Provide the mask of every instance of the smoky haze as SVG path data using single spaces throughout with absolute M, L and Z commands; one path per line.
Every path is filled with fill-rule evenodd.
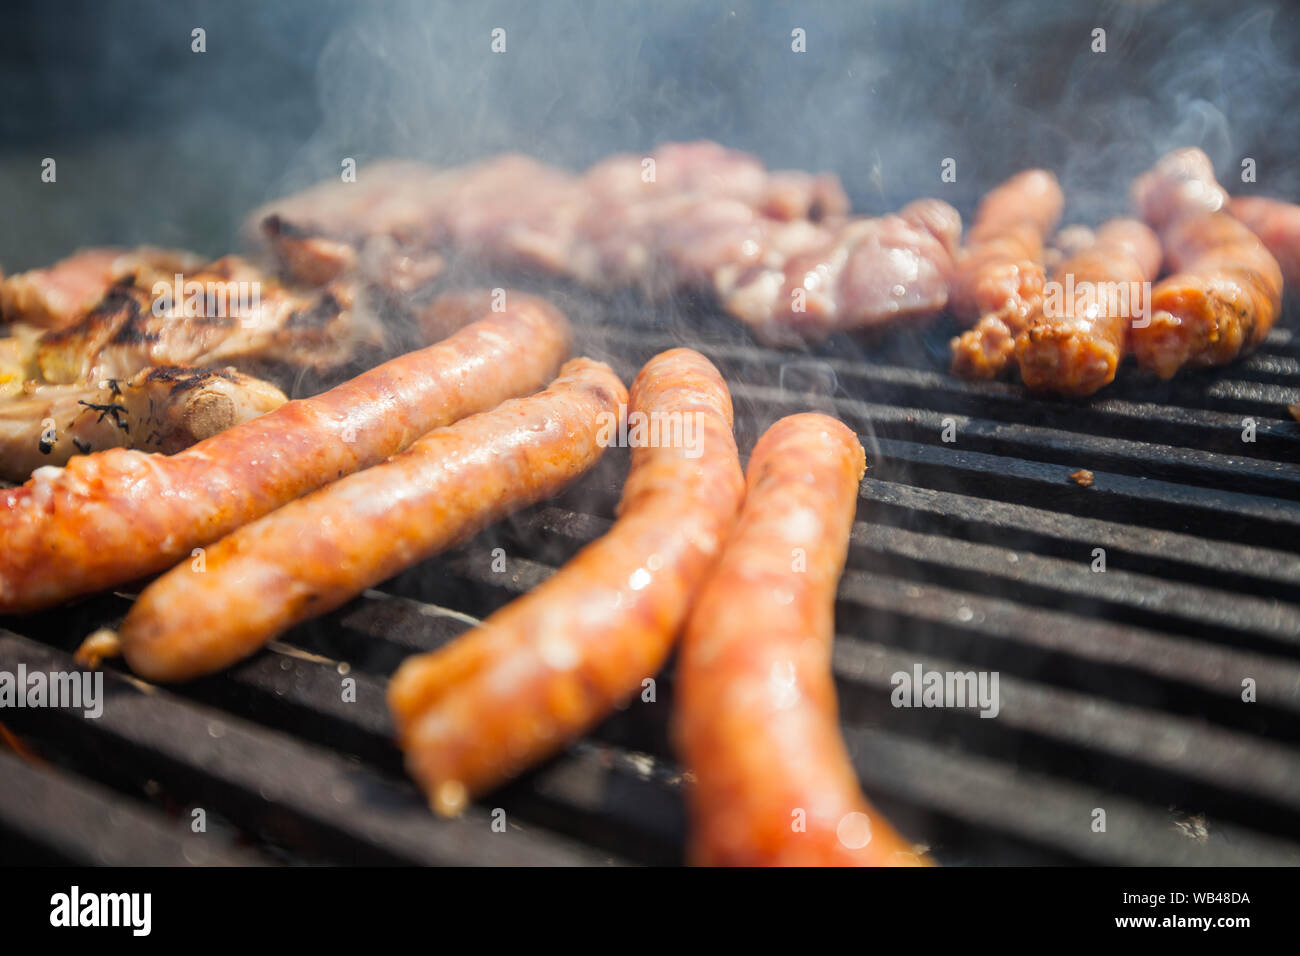
M 885 0 L 801 4 L 432 2 L 361 4 L 288 0 L 281 2 L 8 4 L 0 37 L 0 204 L 8 228 L 0 231 L 0 262 L 8 269 L 31 267 L 93 243 L 165 242 L 215 254 L 237 247 L 238 221 L 256 203 L 314 180 L 337 176 L 343 156 L 365 161 L 395 154 L 451 164 L 509 148 L 577 168 L 615 150 L 646 150 L 661 141 L 706 137 L 758 153 L 770 166 L 834 170 L 862 212 L 881 212 L 921 195 L 938 195 L 968 213 L 982 191 L 1021 167 L 1041 164 L 1059 173 L 1068 194 L 1067 220 L 1093 221 L 1124 210 L 1127 182 L 1161 152 L 1177 145 L 1202 145 L 1233 190 L 1300 198 L 1296 104 L 1300 99 L 1300 8 L 1291 3 L 1161 2 L 1064 3 Z M 58 162 L 58 183 L 40 183 L 40 162 L 47 155 Z M 1258 183 L 1239 183 L 1242 158 L 1256 159 Z M 940 182 L 940 163 L 949 156 L 957 162 L 957 182 Z M 207 53 L 191 52 L 191 29 L 205 29 Z M 505 29 L 506 53 L 490 51 L 493 29 Z M 807 53 L 791 51 L 793 29 L 805 30 Z M 1097 28 L 1106 30 L 1106 53 L 1091 50 Z

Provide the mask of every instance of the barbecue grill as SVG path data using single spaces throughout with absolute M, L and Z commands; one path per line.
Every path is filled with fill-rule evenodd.
M 945 374 L 948 325 L 868 343 L 843 338 L 801 353 L 759 347 L 733 322 L 693 300 L 648 305 L 549 288 L 579 326 L 577 350 L 610 361 L 626 380 L 657 350 L 694 343 L 724 371 L 733 392 L 742 452 L 780 415 L 812 408 L 834 412 L 862 435 L 869 461 L 837 610 L 834 663 L 844 732 L 865 790 L 898 827 L 944 863 L 1297 864 L 1300 854 L 1300 428 L 1285 407 L 1300 398 L 1300 339 L 1283 327 L 1254 356 L 1227 369 L 1156 384 L 1128 368 L 1109 392 L 1090 402 L 1032 398 L 1016 385 L 961 382 Z M 673 864 L 683 859 L 683 776 L 668 742 L 673 667 L 659 677 L 653 703 L 638 698 L 557 759 L 480 801 L 458 820 L 437 820 L 402 770 L 384 699 L 386 678 L 406 655 L 439 646 L 543 579 L 609 525 L 628 461 L 618 448 L 564 494 L 489 528 L 464 547 L 414 568 L 221 675 L 177 687 L 153 687 L 109 666 L 103 717 L 90 721 L 77 712 L 6 709 L 3 719 L 29 753 L 0 750 L 0 856 L 93 863 L 226 863 Z M 67 669 L 79 640 L 124 615 L 131 595 L 121 592 L 1 625 L 0 670 Z M 893 708 L 891 674 L 925 670 L 999 672 L 1000 714 L 987 720 L 974 710 Z M 1090 488 L 1070 478 L 1079 468 L 1095 474 Z M 1256 701 L 1243 702 L 1244 679 L 1255 682 Z M 1105 810 L 1105 832 L 1094 831 L 1095 810 Z M 192 831 L 200 808 L 207 832 Z
M 742 456 L 777 417 L 811 409 L 837 415 L 863 438 L 868 466 L 838 601 L 833 664 L 844 736 L 870 802 L 940 864 L 1300 864 L 1300 422 L 1300 297 L 1290 288 L 1285 312 L 1259 351 L 1228 366 L 1157 381 L 1129 367 L 1089 401 L 1034 397 L 1012 383 L 962 381 L 947 374 L 952 320 L 788 351 L 763 346 L 704 297 L 602 296 L 537 277 L 451 273 L 439 283 L 530 288 L 555 301 L 575 322 L 575 353 L 609 361 L 626 381 L 664 347 L 695 346 L 717 364 L 731 387 Z M 706 137 L 759 155 L 769 169 L 833 170 L 863 215 L 936 194 L 969 215 L 987 189 L 1026 166 L 1054 169 L 1066 190 L 1065 223 L 1096 223 L 1129 210 L 1125 185 L 1170 147 L 1202 145 L 1222 172 L 1257 161 L 1260 182 L 1231 182 L 1233 193 L 1300 197 L 1289 108 L 1300 94 L 1300 19 L 1285 3 L 1225 12 L 1212 0 L 1067 6 L 1034 2 L 822 2 L 797 11 L 668 0 L 610 15 L 605 5 L 276 3 L 208 4 L 136 3 L 129 18 L 106 4 L 74 3 L 54 17 L 43 4 L 15 3 L 0 38 L 0 210 L 0 263 L 11 272 L 48 264 L 84 245 L 159 243 L 217 256 L 238 249 L 241 218 L 261 203 L 340 172 L 340 160 L 406 156 L 448 167 L 511 149 L 575 170 L 611 153 Z M 175 864 L 675 864 L 684 861 L 686 780 L 670 743 L 674 669 L 568 750 L 447 821 L 436 817 L 403 769 L 385 699 L 387 679 L 408 655 L 439 647 L 540 582 L 610 525 L 628 464 L 627 450 L 613 449 L 561 496 L 524 510 L 283 637 L 226 672 L 181 686 L 153 686 L 109 662 L 101 718 L 63 709 L 0 708 L 0 863 Z M 75 670 L 72 653 L 89 633 L 122 620 L 135 594 L 122 589 L 0 624 L 0 672 Z M 998 710 L 893 707 L 893 674 L 923 671 L 998 673 Z M 489 52 L 489 30 L 509 27 L 509 55 Z M 58 158 L 58 184 L 37 182 L 44 157 Z M 347 376 L 297 381 L 296 398 Z M 792 51 L 791 27 L 807 28 L 807 55 Z M 1091 51 L 1095 27 L 1108 30 L 1108 53 Z M 191 29 L 207 28 L 207 51 L 192 52 Z M 938 179 L 947 158 L 957 159 L 956 181 Z

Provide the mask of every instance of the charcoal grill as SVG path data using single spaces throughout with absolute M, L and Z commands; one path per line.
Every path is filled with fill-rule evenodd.
M 579 349 L 610 361 L 628 381 L 644 359 L 665 347 L 693 343 L 717 362 L 732 386 L 742 451 L 778 416 L 815 407 L 839 415 L 863 436 L 869 464 L 838 602 L 834 662 L 844 731 L 865 790 L 904 832 L 944 863 L 1294 864 L 1300 861 L 1300 431 L 1285 408 L 1300 399 L 1300 339 L 1282 324 L 1255 355 L 1228 368 L 1158 384 L 1132 371 L 1092 402 L 1034 399 L 1014 385 L 960 382 L 943 372 L 948 325 L 868 342 L 840 340 L 801 354 L 766 349 L 699 303 L 680 300 L 653 308 L 550 290 L 579 322 Z M 609 525 L 628 459 L 618 449 L 565 494 L 489 528 L 465 547 L 413 568 L 226 673 L 178 688 L 152 687 L 110 666 L 102 719 L 62 711 L 6 710 L 1 716 L 28 753 L 0 748 L 0 857 L 86 863 L 673 864 L 684 857 L 683 775 L 668 742 L 673 670 L 661 675 L 653 704 L 635 700 L 564 754 L 448 821 L 435 819 L 402 771 L 384 701 L 386 679 L 405 655 L 437 647 L 540 581 Z M 0 670 L 71 668 L 70 652 L 84 635 L 123 616 L 131 596 L 117 592 L 37 616 L 0 622 Z M 890 675 L 919 663 L 928 670 L 998 670 L 1001 713 L 892 708 Z M 1257 702 L 1242 702 L 1242 679 L 1256 681 Z M 206 833 L 191 831 L 196 807 L 206 812 Z M 1069 478 L 1079 468 L 1095 473 L 1090 488 Z M 1106 810 L 1106 832 L 1093 832 L 1094 809 Z M 1254 420 L 1255 442 L 1243 441 L 1244 418 Z M 1093 571 L 1097 548 L 1105 551 L 1105 572 Z

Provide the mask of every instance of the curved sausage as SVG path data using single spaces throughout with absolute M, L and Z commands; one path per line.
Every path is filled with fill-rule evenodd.
M 1023 380 L 1027 387 L 1074 396 L 1089 395 L 1113 381 L 1119 363 L 1127 351 L 1131 319 L 1144 315 L 1146 285 L 1157 276 L 1162 256 L 1159 240 L 1147 226 L 1133 219 L 1116 219 L 1101 226 L 1092 243 L 1063 260 L 1052 275 L 1056 285 L 1071 290 L 1063 294 L 1060 287 L 1045 296 L 1043 306 L 1028 328 L 1017 337 L 1016 354 Z
M 1132 346 L 1138 364 L 1167 380 L 1181 368 L 1225 364 L 1260 344 L 1279 315 L 1283 281 L 1278 262 L 1250 229 L 1223 210 L 1229 197 L 1217 182 L 1209 158 L 1197 148 L 1172 151 L 1134 181 L 1130 195 L 1145 219 L 1160 232 L 1167 265 L 1173 273 L 1153 288 L 1150 324 L 1132 329 Z
M 298 622 L 326 612 L 415 563 L 464 540 L 503 515 L 554 494 L 597 462 L 604 450 L 600 441 L 602 420 L 616 422 L 627 391 L 607 365 L 587 359 L 573 359 L 546 390 L 429 432 L 391 460 L 344 478 L 244 526 L 207 549 L 202 571 L 182 562 L 145 589 L 120 626 L 119 639 L 128 664 L 140 675 L 155 681 L 185 680 L 221 669 L 255 652 L 274 636 Z
M 1044 251 L 1044 261 L 1050 272 L 1055 270 L 1066 259 L 1082 252 L 1097 240 L 1093 228 L 1080 224 L 1073 224 L 1060 228 L 1049 241 Z
M 1268 249 L 1247 227 L 1222 211 L 1184 217 L 1164 230 L 1165 257 L 1174 273 L 1160 281 L 1152 291 L 1151 325 L 1132 328 L 1132 344 L 1138 364 L 1164 378 L 1171 378 L 1179 368 L 1226 364 L 1260 345 L 1282 310 L 1282 271 Z
M 1278 262 L 1286 282 L 1290 284 L 1300 284 L 1300 205 L 1275 199 L 1256 197 L 1240 197 L 1229 200 L 1229 212 L 1254 231 Z
M 661 423 L 658 434 L 674 420 L 683 423 L 680 439 L 634 446 L 631 466 L 614 525 L 538 588 L 489 617 L 482 625 L 438 651 L 407 659 L 391 680 L 388 699 L 408 768 L 439 814 L 457 814 L 472 796 L 490 789 L 564 747 L 637 691 L 662 667 L 700 582 L 721 549 L 743 497 L 743 481 L 732 431 L 732 406 L 726 385 L 710 361 L 689 349 L 675 349 L 656 356 L 641 370 L 632 387 L 629 423 Z
M 1228 200 L 1227 192 L 1218 184 L 1210 158 L 1199 148 L 1190 147 L 1174 150 L 1164 155 L 1153 167 L 1134 179 L 1130 192 L 1133 204 L 1145 221 L 1159 232 L 1176 220 L 1193 213 L 1211 213 L 1221 211 Z
M 1281 200 L 1261 197 L 1230 197 L 1217 180 L 1209 157 L 1201 149 L 1189 147 L 1172 151 L 1160 159 L 1154 167 L 1135 179 L 1131 192 L 1134 205 L 1148 222 L 1158 229 L 1168 227 L 1175 220 L 1193 212 L 1205 213 L 1226 211 L 1249 227 L 1279 263 L 1285 282 L 1300 283 L 1300 205 Z
M 988 193 L 979 205 L 952 283 L 950 306 L 954 316 L 973 328 L 951 340 L 953 374 L 969 378 L 993 378 L 1005 370 L 1014 358 L 1016 336 L 1025 329 L 1041 303 L 1045 280 L 1044 241 L 1059 220 L 1065 199 L 1054 175 L 1046 170 L 1030 169 L 1017 174 Z
M 568 352 L 570 336 L 567 320 L 556 310 L 532 297 L 514 296 L 506 312 L 489 315 L 436 345 L 401 356 L 313 398 L 290 402 L 265 415 L 227 430 L 169 458 L 120 448 L 75 458 L 64 468 L 40 468 L 24 486 L 0 494 L 0 613 L 31 611 L 163 570 L 234 529 L 315 488 L 389 457 L 429 430 L 540 387 L 550 379 Z
M 1277 262 L 1250 229 L 1224 212 L 1195 214 L 1176 220 L 1162 231 L 1166 260 L 1174 273 L 1157 284 L 1152 293 L 1150 324 L 1132 328 L 1133 351 L 1139 364 L 1167 380 L 1181 368 L 1225 364 L 1261 344 L 1280 312 L 1283 278 Z
M 856 435 L 839 421 L 816 413 L 781 418 L 756 443 L 747 472 L 747 495 L 738 525 L 696 602 L 686 626 L 678 664 L 674 740 L 695 781 L 689 793 L 691 862 L 708 865 L 915 865 L 924 862 L 864 798 L 839 730 L 831 664 L 835 589 L 845 561 L 865 455 Z

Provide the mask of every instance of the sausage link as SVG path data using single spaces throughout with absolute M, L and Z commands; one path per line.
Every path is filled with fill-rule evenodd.
M 1251 230 L 1225 212 L 1191 214 L 1174 221 L 1161 232 L 1167 261 L 1174 272 L 1153 288 L 1149 325 L 1131 328 L 1133 351 L 1139 365 L 1168 380 L 1181 368 L 1225 364 L 1261 344 L 1280 312 L 1283 278 L 1277 262 Z
M 339 606 L 369 587 L 442 550 L 468 539 L 483 527 L 511 511 L 550 496 L 594 465 L 604 451 L 600 439 L 602 418 L 614 422 L 628 394 L 616 375 L 603 363 L 574 358 L 547 389 L 430 432 L 386 462 L 344 478 L 244 526 L 207 549 L 202 573 L 183 562 L 145 589 L 124 620 L 118 635 L 128 664 L 139 674 L 153 681 L 185 680 L 221 669 L 255 652 L 274 636 L 297 623 Z
M 1275 199 L 1256 197 L 1238 197 L 1230 200 L 1229 209 L 1230 213 L 1250 228 L 1261 240 L 1278 262 L 1286 283 L 1293 285 L 1300 284 L 1300 205 Z
M 1015 337 L 1025 329 L 1041 303 L 1045 280 L 1044 241 L 1059 220 L 1065 200 L 1055 177 L 1046 170 L 1032 169 L 1021 172 L 987 194 L 981 202 L 956 269 L 950 302 L 952 314 L 973 328 L 951 340 L 953 374 L 969 378 L 994 378 L 1007 368 L 1015 356 Z
M 1191 214 L 1201 214 L 1222 211 L 1228 199 L 1227 192 L 1218 184 L 1210 158 L 1200 148 L 1189 147 L 1174 150 L 1164 155 L 1153 167 L 1134 179 L 1130 192 L 1132 203 L 1144 220 L 1159 232 L 1177 220 Z
M 265 415 L 229 429 L 169 458 L 121 448 L 75 458 L 64 468 L 39 468 L 24 486 L 0 494 L 0 613 L 28 612 L 162 570 L 232 530 L 321 485 L 385 459 L 431 429 L 542 387 L 566 357 L 571 337 L 567 320 L 557 310 L 532 297 L 514 296 L 505 312 L 489 315 L 436 345 L 401 356 L 315 397 L 288 403 Z
M 835 419 L 816 413 L 781 418 L 756 443 L 747 472 L 747 495 L 738 525 L 696 602 L 685 629 L 678 663 L 674 741 L 695 781 L 688 795 L 691 829 L 688 855 L 693 863 L 708 865 L 914 865 L 924 862 L 863 797 L 839 729 L 831 663 L 834 593 L 845 561 L 864 462 L 863 448 L 851 430 Z
M 1261 197 L 1230 197 L 1217 180 L 1210 158 L 1199 148 L 1183 148 L 1168 153 L 1151 169 L 1135 179 L 1131 192 L 1134 205 L 1151 225 L 1161 230 L 1187 214 L 1226 211 L 1249 227 L 1260 239 L 1278 262 L 1286 283 L 1300 283 L 1300 205 L 1281 200 Z
M 694 351 L 679 348 L 656 356 L 641 370 L 632 387 L 629 422 L 683 422 L 682 441 L 635 446 L 615 525 L 539 587 L 488 618 L 482 625 L 440 650 L 408 659 L 391 679 L 389 702 L 408 767 L 439 814 L 457 814 L 471 796 L 484 792 L 557 751 L 639 690 L 662 667 L 700 582 L 721 549 L 739 508 L 744 485 L 732 431 L 732 407 L 727 387 L 712 363 Z M 693 422 L 695 440 L 688 442 L 684 422 Z
M 1091 244 L 1066 258 L 1053 273 L 1054 282 L 1074 290 L 1057 304 L 1050 293 L 1028 328 L 1017 337 L 1016 352 L 1022 378 L 1027 387 L 1074 396 L 1089 395 L 1111 382 L 1127 350 L 1131 319 L 1144 314 L 1146 284 L 1155 279 L 1162 259 L 1159 239 L 1146 225 L 1134 219 L 1116 219 L 1102 225 Z

